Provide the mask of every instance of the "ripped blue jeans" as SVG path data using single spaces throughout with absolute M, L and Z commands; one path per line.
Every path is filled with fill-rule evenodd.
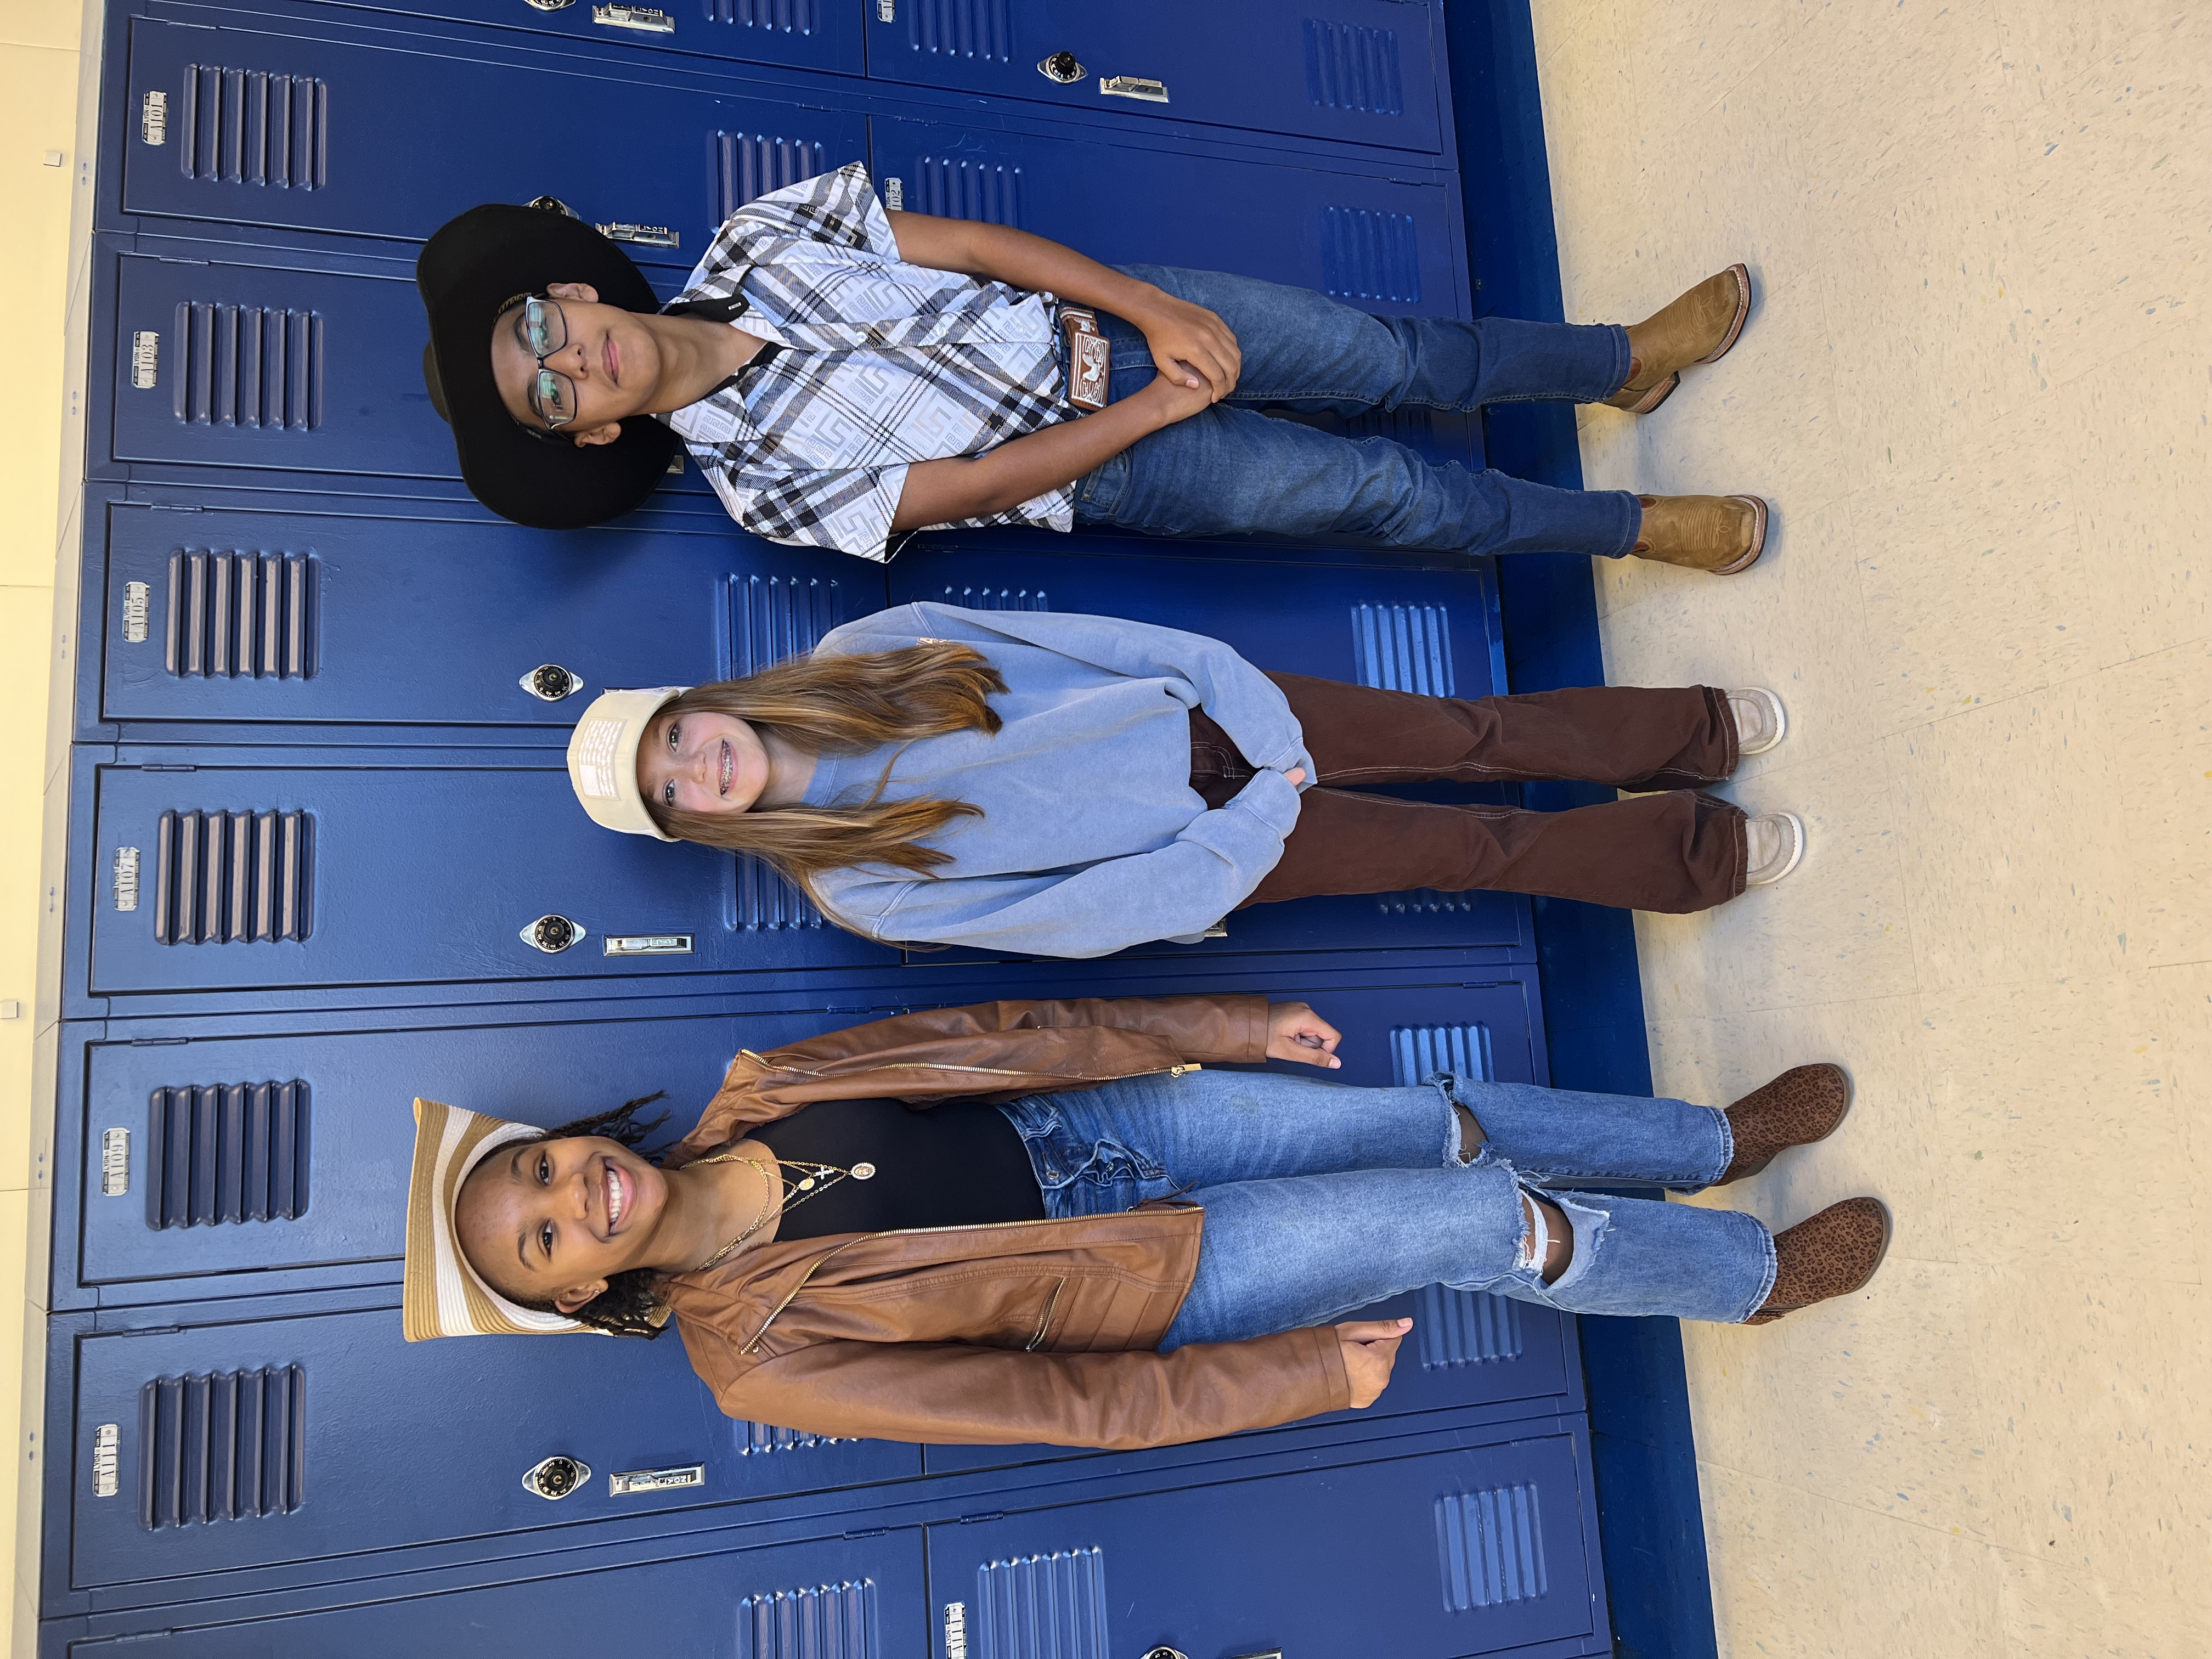
M 1756 1218 L 1741 1212 L 1556 1189 L 1551 1182 L 1612 1178 L 1695 1188 L 1717 1178 L 1734 1154 L 1725 1115 L 1674 1099 L 1620 1097 L 1437 1076 L 1415 1087 L 1362 1088 L 1275 1073 L 1207 1071 L 1123 1079 L 1091 1091 L 1029 1097 L 1002 1108 L 1024 1139 L 1050 1217 L 1103 1214 L 1176 1194 L 1204 1206 L 1206 1218 L 1194 1283 L 1161 1346 L 1233 1340 L 1334 1321 L 1394 1295 L 1432 1283 L 1493 1292 L 1573 1312 L 1741 1322 L 1765 1301 L 1775 1272 L 1771 1235 Z M 1528 1254 L 1524 1189 L 1560 1207 L 1574 1231 L 1572 1262 L 1548 1285 Z M 1471 1111 L 1486 1136 L 1475 1159 L 1462 1164 L 1455 1102 Z

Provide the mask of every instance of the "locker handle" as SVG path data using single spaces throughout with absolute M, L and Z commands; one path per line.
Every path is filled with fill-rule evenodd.
M 1170 101 L 1169 93 L 1164 82 L 1154 78 L 1130 76 L 1100 76 L 1099 89 L 1102 94 L 1124 97 L 1165 104 Z

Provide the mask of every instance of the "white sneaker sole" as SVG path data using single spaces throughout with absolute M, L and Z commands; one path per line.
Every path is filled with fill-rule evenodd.
M 1747 888 L 1772 884 L 1791 873 L 1801 863 L 1806 849 L 1807 835 L 1802 821 L 1794 813 L 1779 811 L 1758 814 L 1753 817 L 1776 822 L 1781 827 L 1787 842 L 1784 856 L 1758 872 L 1747 874 Z
M 1766 719 L 1763 723 L 1771 727 L 1771 734 L 1754 745 L 1739 739 L 1739 756 L 1749 757 L 1769 752 L 1781 742 L 1787 731 L 1786 710 L 1778 694 L 1765 687 L 1730 689 L 1725 695 L 1729 698 L 1758 703 L 1765 710 Z

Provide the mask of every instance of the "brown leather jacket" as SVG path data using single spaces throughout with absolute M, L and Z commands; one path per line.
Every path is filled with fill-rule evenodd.
M 1348 1381 L 1333 1328 L 1302 1329 L 1242 1342 L 1155 1352 L 1191 1285 L 1204 1218 L 1197 1206 L 1174 1203 L 1101 1217 L 771 1242 L 711 1271 L 674 1276 L 666 1290 L 690 1359 L 727 1414 L 821 1435 L 963 1443 L 1042 1443 L 1115 1449 L 1174 1443 L 1279 1424 L 1350 1405 Z M 1256 1062 L 1264 1057 L 1268 1007 L 1262 997 L 1006 1001 L 897 1016 L 732 1061 L 722 1087 L 671 1161 L 697 1156 L 815 1100 L 843 1097 L 1011 1099 L 1212 1062 Z

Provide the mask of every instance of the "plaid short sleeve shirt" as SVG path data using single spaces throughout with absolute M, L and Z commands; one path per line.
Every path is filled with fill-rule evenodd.
M 681 437 L 738 524 L 765 538 L 882 559 L 910 463 L 975 454 L 1068 417 L 1054 338 L 1052 296 L 905 263 L 863 166 L 856 163 L 759 198 L 729 217 L 672 306 L 719 315 L 783 349 L 696 403 L 662 417 Z M 998 515 L 959 522 L 1072 527 L 1072 490 L 1062 487 Z

